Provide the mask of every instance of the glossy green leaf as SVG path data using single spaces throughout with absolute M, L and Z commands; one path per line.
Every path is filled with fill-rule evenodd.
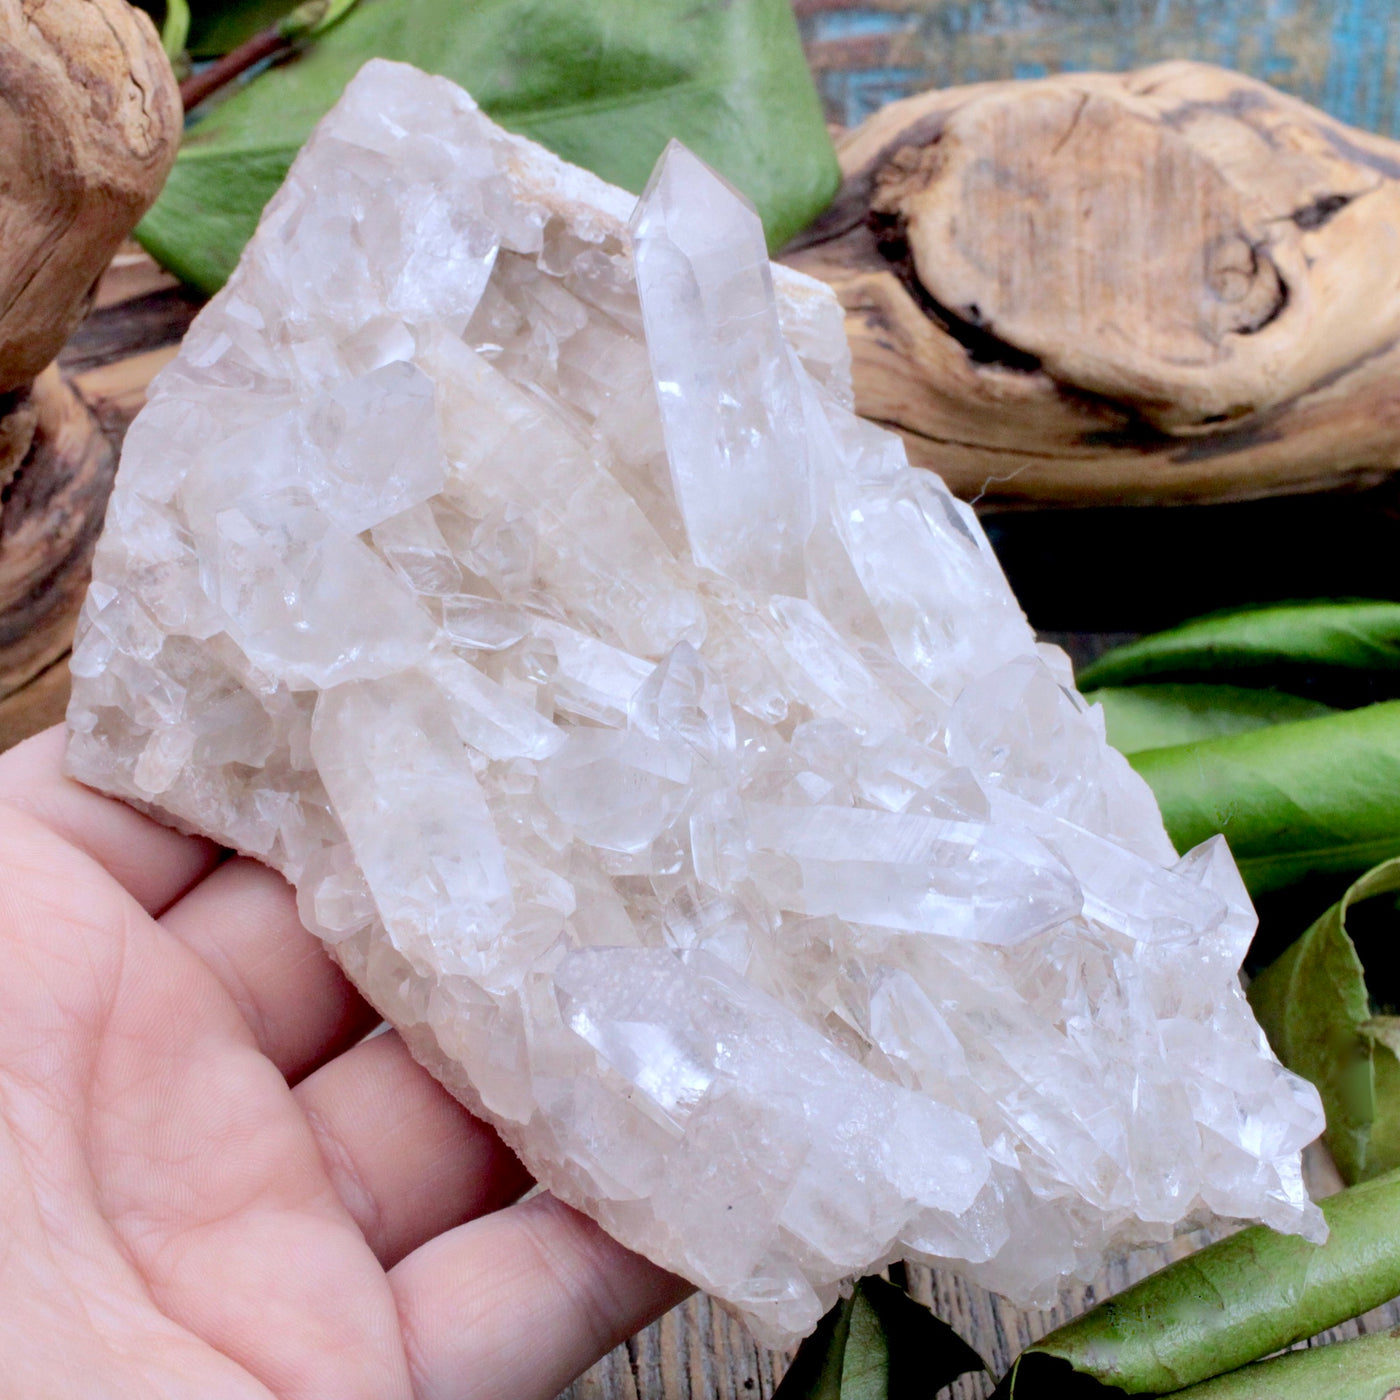
M 1368 872 L 1249 986 L 1249 999 L 1275 1053 L 1283 1063 L 1313 1083 L 1320 1092 L 1327 1115 L 1327 1141 L 1343 1177 L 1353 1182 L 1400 1166 L 1400 1065 L 1395 1057 L 1400 1038 L 1394 1017 L 1373 1017 L 1363 966 L 1346 928 L 1351 906 L 1373 896 L 1400 890 L 1400 860 L 1391 860 Z
M 1096 1396 L 1155 1395 L 1174 1392 L 1236 1369 L 1371 1309 L 1400 1293 L 1400 1171 L 1347 1189 L 1321 1203 L 1330 1231 L 1326 1244 L 1317 1245 L 1261 1227 L 1250 1227 L 1172 1264 L 1046 1336 L 1021 1355 L 996 1389 L 997 1400 L 1078 1400 Z M 1331 1400 L 1332 1391 L 1315 1391 L 1313 1400 Z
M 1183 677 L 1247 672 L 1284 666 L 1341 668 L 1366 671 L 1400 671 L 1400 603 L 1379 601 L 1332 602 L 1326 600 L 1223 612 L 1199 618 L 1108 652 L 1082 670 L 1078 678 L 1081 688 L 1126 684 L 1166 675 Z
M 1180 683 L 1109 687 L 1086 692 L 1084 697 L 1103 706 L 1108 742 L 1124 754 L 1246 732 L 1274 724 L 1319 717 L 1333 712 L 1327 705 L 1282 692 L 1226 685 Z
M 1252 893 L 1279 889 L 1313 873 L 1355 874 L 1400 853 L 1400 700 L 1197 743 L 1135 752 L 1129 762 L 1152 786 L 1171 837 L 1182 851 L 1218 833 L 1224 833 Z
M 1299 1350 L 1252 1364 L 1220 1377 L 1175 1393 L 1171 1400 L 1391 1400 L 1400 1390 L 1400 1328 L 1325 1346 Z
M 801 1345 L 774 1396 L 774 1400 L 928 1400 L 963 1373 L 986 1369 L 981 1357 L 947 1325 L 897 1287 L 876 1276 L 860 1280 L 850 1297 L 838 1301 Z
M 375 55 L 403 60 L 461 83 L 493 118 L 626 189 L 640 191 L 669 138 L 678 137 L 723 173 L 756 204 L 772 246 L 781 244 L 822 210 L 838 186 L 839 172 L 788 0 L 459 0 L 366 0 L 297 58 L 268 70 L 192 126 L 164 191 L 136 234 L 158 260 L 189 282 L 211 291 L 223 283 L 303 140 L 365 60 Z

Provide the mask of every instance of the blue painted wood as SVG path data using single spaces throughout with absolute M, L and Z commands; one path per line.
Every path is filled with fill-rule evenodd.
M 1128 69 L 1171 58 L 1188 58 L 1222 64 L 1263 79 L 1318 106 L 1349 123 L 1400 137 L 1400 4 L 1395 0 L 926 0 L 922 3 L 844 4 L 839 0 L 796 0 L 804 39 L 830 121 L 852 126 L 886 102 L 927 88 L 994 79 L 1037 77 L 1060 71 Z

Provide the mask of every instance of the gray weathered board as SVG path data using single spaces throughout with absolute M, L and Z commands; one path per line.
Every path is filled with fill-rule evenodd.
M 1351 124 L 1400 138 L 1400 7 L 1391 0 L 864 0 L 794 0 L 809 58 L 831 122 L 851 126 L 888 101 L 933 87 L 1076 70 L 1120 71 L 1176 57 L 1210 62 L 1245 72 L 1306 100 Z

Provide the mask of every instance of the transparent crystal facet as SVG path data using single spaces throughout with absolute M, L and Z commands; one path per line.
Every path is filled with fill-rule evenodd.
M 825 288 L 768 262 L 753 210 L 687 150 L 671 146 L 640 203 L 493 126 L 448 82 L 378 61 L 365 67 L 304 149 L 227 288 L 206 307 L 130 432 L 73 660 L 70 767 L 83 780 L 272 863 L 297 885 L 300 914 L 431 1070 L 502 1133 L 543 1183 L 635 1248 L 710 1289 L 778 1344 L 808 1330 L 846 1277 L 900 1256 L 938 1261 L 1023 1300 L 1041 1299 L 1115 1250 L 1218 1213 L 1316 1234 L 1297 1153 L 1322 1127 L 1316 1095 L 1270 1057 L 1237 983 L 1253 911 L 1222 841 L 1176 858 L 1146 787 L 1104 740 L 1101 716 L 1076 694 L 1062 653 L 1037 646 L 970 510 L 906 461 L 899 440 L 854 416 L 840 309 Z

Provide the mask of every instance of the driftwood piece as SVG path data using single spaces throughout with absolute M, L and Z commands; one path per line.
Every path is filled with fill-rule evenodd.
M 8 737 L 52 717 L 63 691 L 63 668 L 115 467 L 115 451 L 83 395 L 62 377 L 54 359 L 91 304 L 95 286 L 128 233 L 157 196 L 177 152 L 182 119 L 175 79 L 149 17 L 121 0 L 0 0 L 0 147 L 5 153 L 5 178 L 0 183 L 0 734 Z
M 23 404 L 6 421 L 22 417 L 35 424 L 30 445 L 5 485 L 0 508 L 0 696 L 10 696 L 64 655 L 71 643 L 72 626 L 86 591 L 91 553 L 97 537 L 114 470 L 114 451 L 86 405 L 51 365 L 36 379 Z
M 1221 500 L 1374 484 L 1400 467 L 1400 144 L 1352 129 L 1254 80 L 1207 65 L 1173 62 L 1125 75 L 1079 74 L 934 91 L 884 108 L 838 144 L 846 179 L 835 203 L 789 250 L 784 260 L 833 284 L 847 311 L 859 411 L 902 432 L 914 461 L 938 470 L 958 493 L 992 503 L 1146 503 Z
M 121 0 L 0 0 L 0 147 L 5 153 L 5 182 L 0 188 L 0 393 L 25 387 L 52 361 L 84 313 L 94 283 L 161 188 L 177 151 L 182 114 L 172 71 L 148 16 Z

